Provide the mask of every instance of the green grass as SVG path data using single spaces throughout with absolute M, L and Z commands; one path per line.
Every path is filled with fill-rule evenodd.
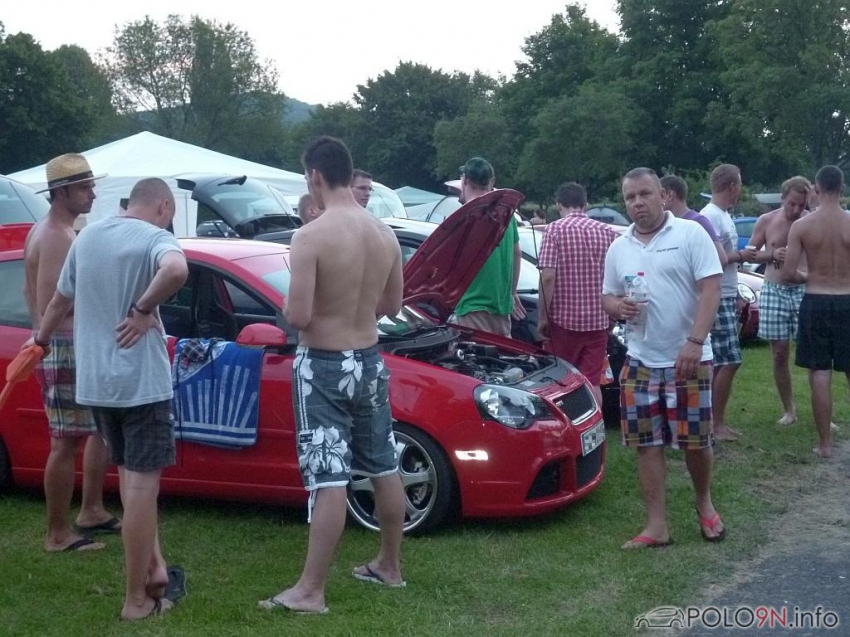
M 718 447 L 714 499 L 731 531 L 725 544 L 711 545 L 701 541 L 683 458 L 675 452 L 669 454 L 668 500 L 671 529 L 676 545 L 668 549 L 625 553 L 618 546 L 641 529 L 642 507 L 637 487 L 634 452 L 619 446 L 616 432 L 609 430 L 608 473 L 603 485 L 587 499 L 555 515 L 522 521 L 465 521 L 438 534 L 405 540 L 404 551 L 405 589 L 388 590 L 353 580 L 349 569 L 373 557 L 377 536 L 357 528 L 348 528 L 333 567 L 328 593 L 330 615 L 305 617 L 258 611 L 256 601 L 279 591 L 297 578 L 304 556 L 307 529 L 302 511 L 171 498 L 162 500 L 161 535 L 168 560 L 187 568 L 190 596 L 168 617 L 127 626 L 115 620 L 122 600 L 123 570 L 120 539 L 108 537 L 108 550 L 88 554 L 48 555 L 41 550 L 44 511 L 40 493 L 15 491 L 0 499 L 0 634 L 72 637 L 94 635 L 268 636 L 275 635 L 486 635 L 490 637 L 529 634 L 600 636 L 631 635 L 634 617 L 659 605 L 685 606 L 697 600 L 706 586 L 723 581 L 766 540 L 771 517 L 783 511 L 795 489 L 771 489 L 772 482 L 804 484 L 814 439 L 806 375 L 795 369 L 795 390 L 802 424 L 782 430 L 773 423 L 781 413 L 771 375 L 769 349 L 763 344 L 745 348 L 745 363 L 738 374 L 730 408 L 730 422 L 746 434 L 740 441 Z M 848 422 L 843 376 L 835 379 L 836 422 Z

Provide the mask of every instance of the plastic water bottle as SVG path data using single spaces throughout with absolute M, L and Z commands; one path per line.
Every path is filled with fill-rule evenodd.
M 639 311 L 635 317 L 627 322 L 628 331 L 633 337 L 641 339 L 645 338 L 646 330 L 647 311 L 649 299 L 649 292 L 647 283 L 644 272 L 638 272 L 636 276 L 631 281 L 627 298 L 638 305 Z

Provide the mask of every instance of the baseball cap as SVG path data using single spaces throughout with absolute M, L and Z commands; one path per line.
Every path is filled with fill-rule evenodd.
M 460 173 L 465 176 L 473 183 L 479 186 L 488 186 L 494 178 L 494 170 L 491 164 L 481 157 L 472 157 L 464 165 L 460 167 Z

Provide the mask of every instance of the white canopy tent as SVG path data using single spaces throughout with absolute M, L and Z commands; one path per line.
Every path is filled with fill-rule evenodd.
M 178 189 L 174 178 L 182 174 L 202 173 L 239 176 L 244 175 L 262 180 L 274 186 L 286 194 L 299 195 L 307 190 L 303 175 L 230 156 L 148 132 L 144 132 L 83 152 L 96 176 L 105 172 L 108 176 L 96 182 L 96 198 L 91 212 L 87 216 L 90 222 L 118 213 L 121 199 L 127 198 L 134 184 L 147 176 L 164 178 L 174 193 L 177 205 L 174 226 L 176 236 L 191 236 L 195 234 L 197 208 L 188 191 Z M 45 164 L 9 175 L 11 178 L 40 190 L 46 187 Z

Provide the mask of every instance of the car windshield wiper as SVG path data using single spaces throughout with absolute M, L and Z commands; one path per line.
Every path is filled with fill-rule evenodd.
M 520 289 L 516 290 L 517 294 L 539 294 L 539 289 L 535 289 L 531 288 L 533 289 Z

